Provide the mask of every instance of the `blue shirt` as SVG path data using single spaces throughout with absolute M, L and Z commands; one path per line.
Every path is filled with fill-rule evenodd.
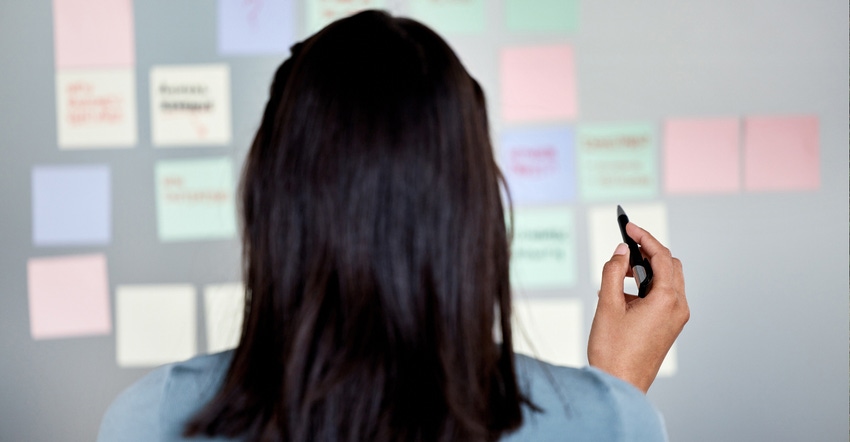
M 667 441 L 666 433 L 660 415 L 643 393 L 630 384 L 592 367 L 580 369 L 554 366 L 526 356 L 517 355 L 516 367 L 521 389 L 542 411 L 523 410 L 524 420 L 521 428 L 504 436 L 502 440 L 511 442 L 526 441 L 542 442 L 553 441 Z M 196 357 L 187 361 L 157 368 L 124 391 L 108 409 L 101 424 L 98 441 L 146 442 L 161 441 L 166 442 L 187 441 L 181 435 L 185 423 L 215 395 L 228 367 L 233 352 L 215 354 Z M 228 440 L 194 438 L 190 441 Z

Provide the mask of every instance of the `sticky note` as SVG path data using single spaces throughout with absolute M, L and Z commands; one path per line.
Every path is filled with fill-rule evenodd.
M 670 194 L 696 194 L 736 192 L 740 190 L 740 137 L 739 122 L 737 118 L 705 118 L 703 119 L 668 119 L 664 126 L 664 147 L 663 154 L 665 191 Z
M 27 266 L 30 329 L 33 339 L 44 339 L 102 335 L 111 333 L 110 307 L 106 257 L 100 254 L 29 259 Z
M 56 72 L 57 143 L 61 149 L 110 148 L 133 147 L 136 143 L 138 138 L 136 100 L 136 84 L 135 75 L 132 69 L 102 69 L 100 70 L 65 70 Z
M 678 371 L 678 366 L 677 343 L 674 343 L 663 360 L 656 377 L 671 377 L 675 375 Z
M 307 24 L 308 33 L 312 34 L 320 30 L 330 23 L 339 19 L 367 9 L 387 9 L 388 4 L 388 0 L 306 0 Z
M 820 187 L 820 163 L 818 119 L 813 116 L 760 116 L 746 118 L 744 122 L 744 188 L 749 191 L 774 191 L 815 190 Z
M 412 17 L 442 34 L 468 34 L 481 33 L 485 30 L 486 22 L 485 0 L 411 0 L 410 11 Z
M 576 193 L 574 131 L 569 128 L 545 128 L 505 130 L 501 138 L 501 167 L 515 205 L 558 203 L 574 200 Z
M 190 285 L 127 285 L 116 287 L 116 354 L 117 364 L 122 367 L 137 367 L 154 366 L 183 360 L 193 357 L 197 352 L 195 288 Z
M 512 325 L 514 348 L 515 352 L 531 356 L 552 364 L 564 366 L 582 366 L 587 364 L 583 320 L 582 302 L 578 299 L 570 298 L 534 298 L 522 296 L 514 296 L 512 305 L 513 311 Z
M 510 31 L 528 33 L 572 32 L 576 30 L 578 19 L 578 0 L 505 0 L 504 7 L 504 15 L 507 27 Z
M 631 199 L 649 199 L 657 196 L 658 190 L 657 163 L 657 147 L 654 127 L 650 124 L 635 123 L 631 124 L 611 124 L 582 126 L 578 128 L 578 170 L 580 194 L 584 201 L 623 201 Z
M 294 28 L 295 24 L 293 0 L 218 0 L 218 48 L 220 53 L 226 55 L 285 54 L 294 42 L 295 36 Z
M 68 165 L 66 166 L 35 166 L 32 170 L 32 191 L 33 243 L 38 246 L 95 245 L 101 245 L 109 243 L 111 236 L 111 206 L 110 169 L 105 165 Z
M 116 67 L 132 67 L 135 63 L 133 6 L 131 0 L 53 0 L 54 25 L 55 63 L 57 69 Z
M 507 123 L 573 120 L 577 114 L 577 101 L 574 57 L 572 47 L 568 45 L 552 45 L 550 46 L 515 47 L 506 48 L 502 51 L 500 64 L 501 76 L 501 103 L 503 120 Z
M 207 344 L 207 353 L 214 353 L 235 348 L 239 342 L 245 305 L 245 293 L 242 284 L 227 284 L 209 285 L 204 288 L 204 306 Z
M 157 147 L 180 146 L 226 145 L 230 143 L 232 134 L 231 123 L 230 68 L 224 64 L 192 65 L 158 66 L 150 70 L 152 143 Z
M 577 270 L 574 219 L 571 209 L 563 207 L 554 207 L 550 208 L 522 208 L 514 211 L 513 242 L 511 246 L 511 281 L 514 289 L 521 292 L 527 290 L 567 288 L 575 284 Z
M 225 157 L 217 158 L 173 160 L 163 160 L 157 163 L 155 170 L 157 219 L 159 238 L 163 242 L 211 239 L 224 239 L 234 237 L 236 230 L 236 216 L 234 198 L 234 185 L 232 160 Z
M 590 207 L 587 212 L 587 223 L 590 252 L 590 279 L 597 288 L 601 282 L 602 268 L 611 257 L 618 244 L 623 242 L 617 219 L 616 204 Z M 630 220 L 646 230 L 667 247 L 671 247 L 669 240 L 668 219 L 666 205 L 660 202 L 639 204 L 635 203 L 621 205 Z M 625 283 L 626 293 L 637 294 L 637 289 L 632 278 L 626 278 Z

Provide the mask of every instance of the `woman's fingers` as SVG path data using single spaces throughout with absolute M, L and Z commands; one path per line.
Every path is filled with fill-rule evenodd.
M 599 295 L 599 300 L 600 304 L 613 308 L 621 309 L 625 304 L 625 300 L 622 295 L 624 292 L 624 280 L 630 268 L 628 262 L 629 251 L 627 245 L 621 243 L 617 247 L 611 259 L 603 265 L 602 280 Z
M 631 222 L 626 225 L 627 232 L 632 239 L 640 245 L 642 252 L 649 258 L 653 273 L 653 285 L 659 282 L 663 285 L 673 281 L 675 271 L 673 267 L 673 258 L 669 249 L 662 244 L 653 236 L 648 232 Z

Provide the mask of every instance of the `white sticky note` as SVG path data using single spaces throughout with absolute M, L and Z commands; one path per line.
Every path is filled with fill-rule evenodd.
M 229 284 L 209 285 L 204 288 L 204 306 L 206 330 L 207 348 L 207 353 L 214 353 L 235 348 L 238 344 L 241 332 L 245 303 L 244 287 L 240 284 Z
M 210 65 L 188 65 L 158 66 L 151 69 L 150 74 L 152 142 L 155 147 L 181 146 L 215 146 L 229 144 L 232 136 L 230 82 L 229 67 L 225 64 L 214 64 Z
M 56 96 L 58 144 L 61 149 L 108 148 L 133 147 L 137 142 L 136 81 L 134 71 L 128 68 L 115 69 L 77 70 L 63 70 L 56 73 Z
M 512 321 L 514 348 L 515 352 L 525 354 L 556 365 L 573 366 L 586 366 L 586 350 L 583 331 L 583 313 L 581 300 L 569 298 L 531 298 L 523 296 L 515 296 L 513 302 L 513 316 Z
M 611 257 L 618 244 L 623 242 L 617 219 L 616 204 L 592 207 L 588 209 L 588 234 L 590 245 L 590 261 L 591 280 L 597 289 L 601 283 L 602 267 Z M 667 247 L 670 247 L 666 205 L 662 203 L 626 204 L 622 207 L 631 221 L 646 230 Z M 632 278 L 626 278 L 625 283 L 625 292 L 631 294 L 637 294 L 637 288 Z
M 675 342 L 668 352 L 658 372 L 657 377 L 671 377 L 677 373 L 678 369 L 677 345 Z
M 184 360 L 192 357 L 197 354 L 196 323 L 196 289 L 190 285 L 134 285 L 132 286 L 118 286 L 116 290 L 116 349 L 117 364 L 122 367 L 137 367 L 154 366 Z

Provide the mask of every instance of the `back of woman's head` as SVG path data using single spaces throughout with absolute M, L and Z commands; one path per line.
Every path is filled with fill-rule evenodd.
M 244 270 L 247 299 L 242 337 L 218 396 L 186 427 L 189 434 L 245 435 L 252 439 L 316 441 L 493 439 L 522 422 L 511 347 L 493 343 L 494 326 L 498 326 L 505 342 L 511 343 L 507 237 L 499 187 L 499 175 L 490 146 L 483 93 L 444 41 L 422 24 L 371 10 L 339 21 L 292 49 L 292 56 L 278 69 L 261 125 L 245 163 L 242 187 Z

